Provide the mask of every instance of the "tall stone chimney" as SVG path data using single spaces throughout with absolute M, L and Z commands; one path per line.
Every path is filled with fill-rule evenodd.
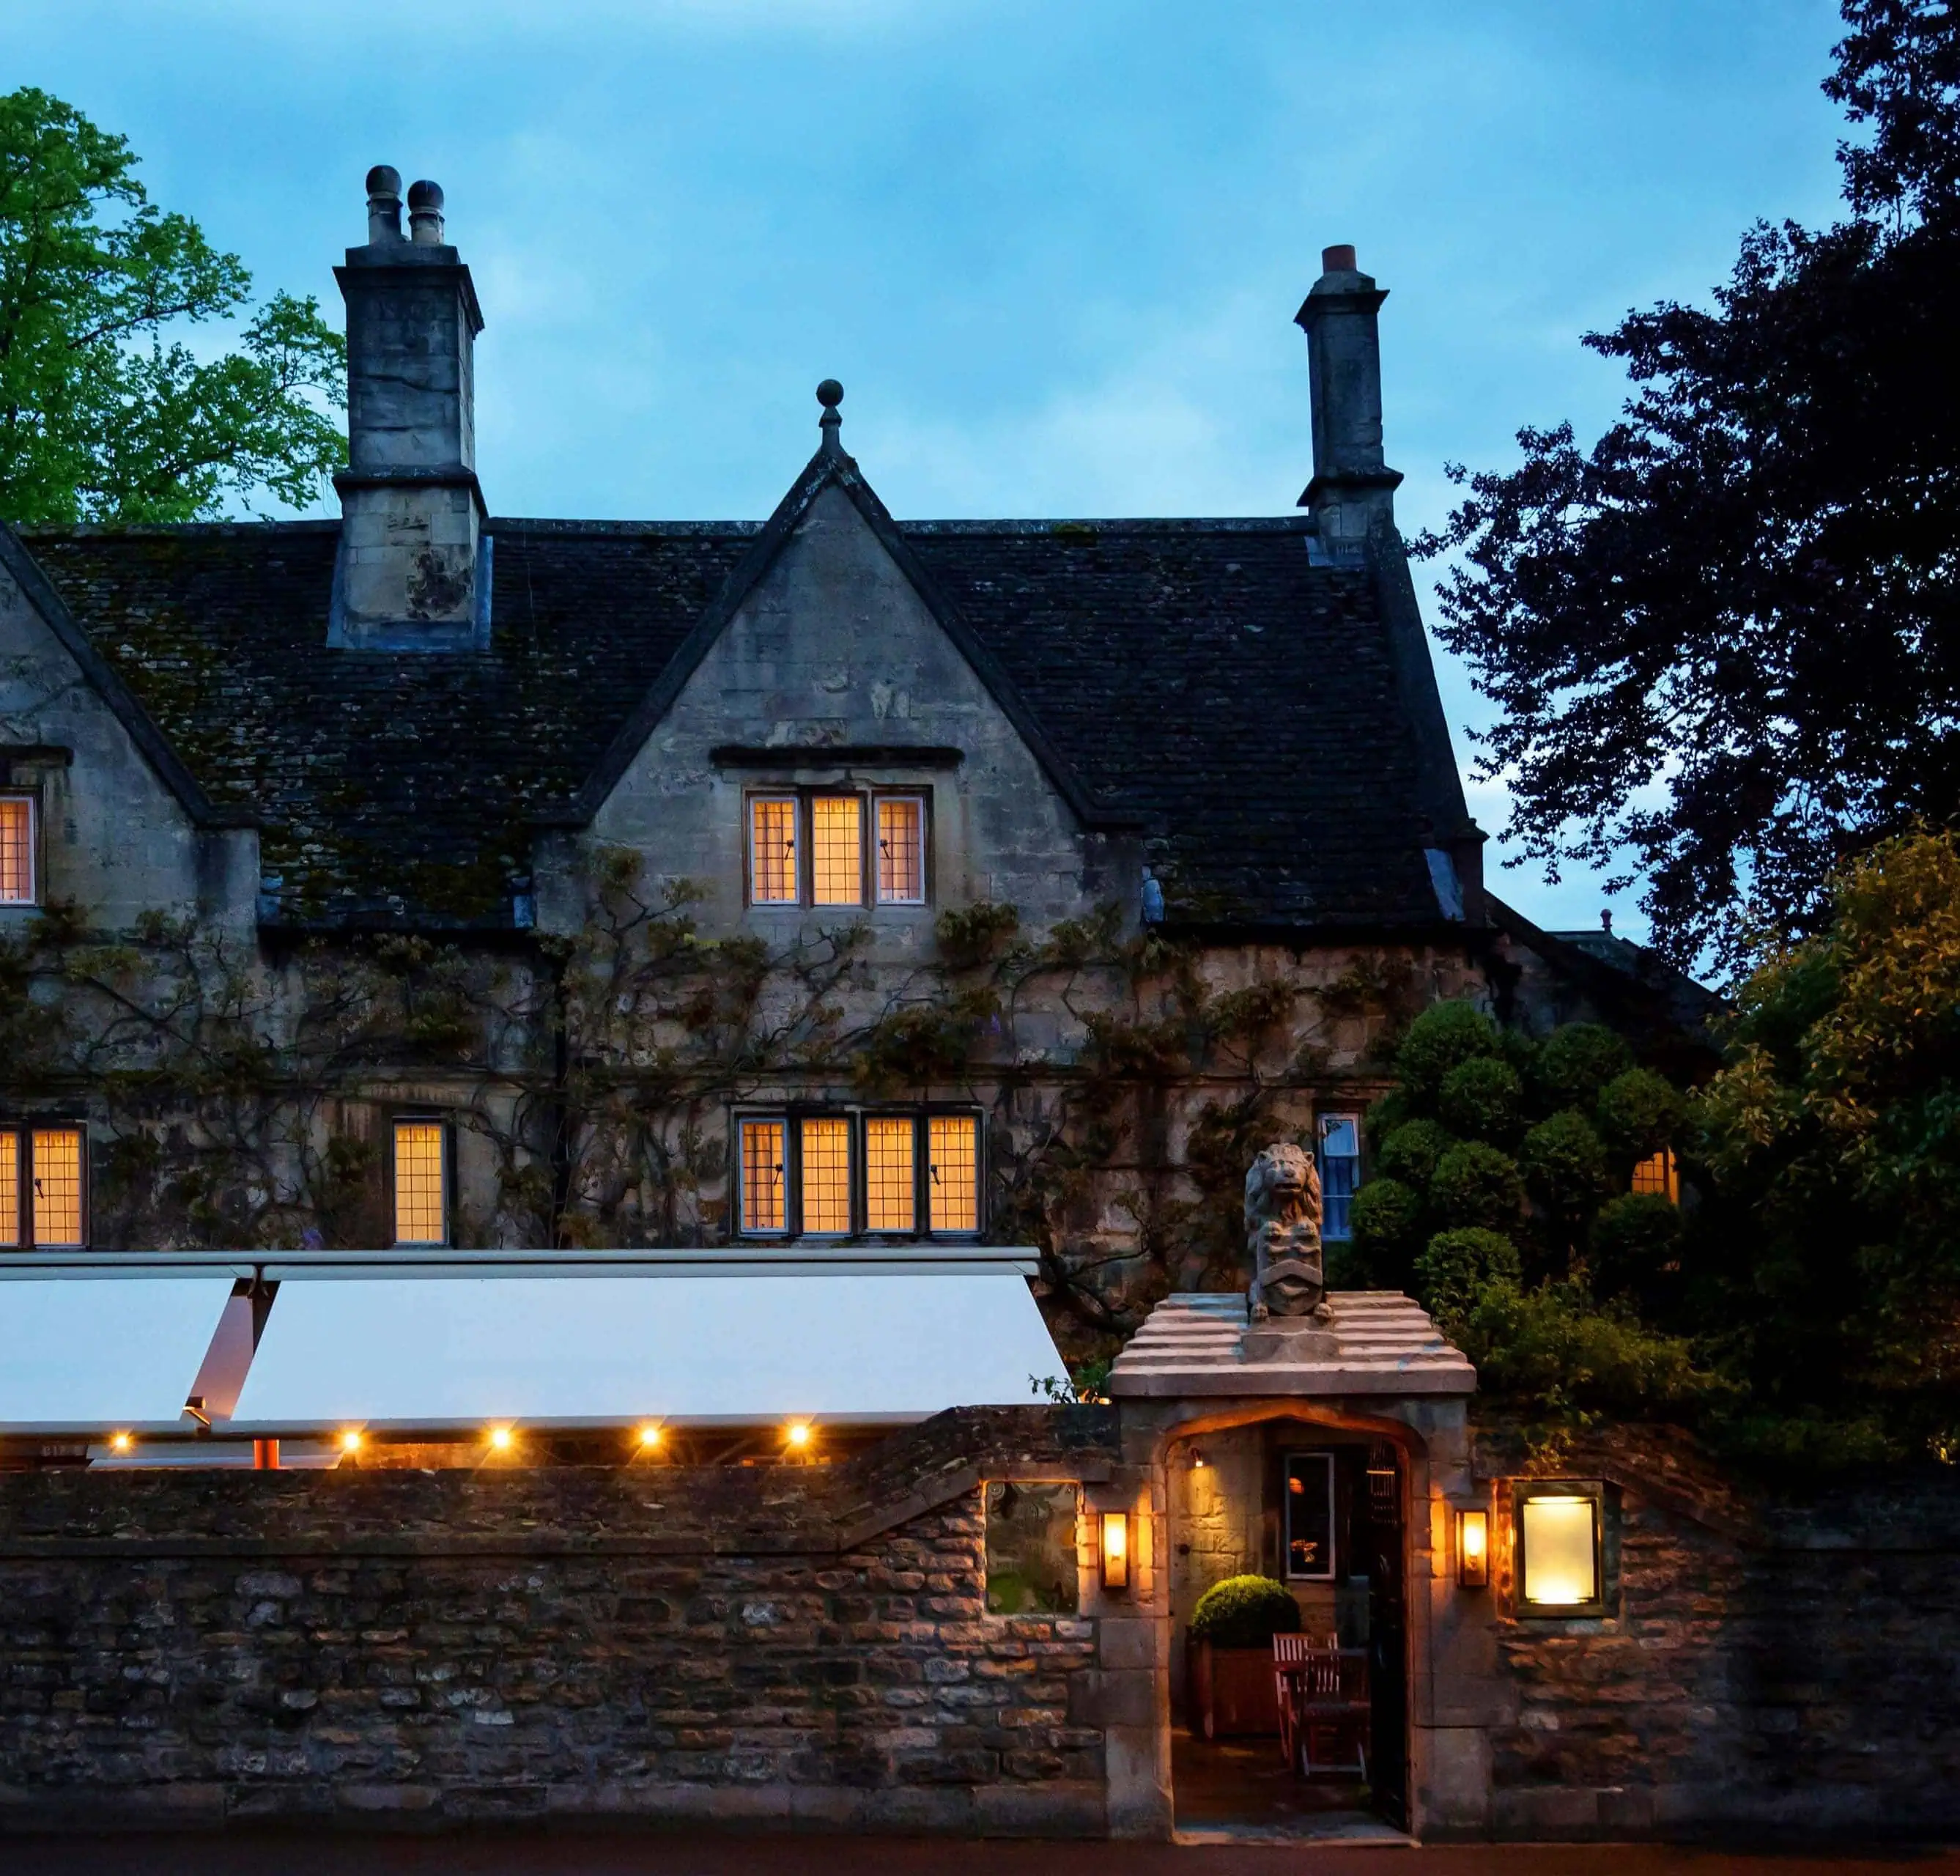
M 1321 546 L 1332 556 L 1357 552 L 1376 527 L 1394 526 L 1392 493 L 1403 477 L 1384 463 L 1377 311 L 1388 295 L 1357 268 L 1355 248 L 1339 244 L 1322 250 L 1322 272 L 1295 317 L 1308 337 L 1313 476 L 1299 505 L 1312 509 Z
M 342 502 L 342 524 L 329 643 L 349 649 L 454 651 L 488 646 L 489 541 L 482 531 L 486 514 L 474 466 L 473 342 L 484 325 L 469 270 L 444 237 L 443 192 L 434 182 L 417 181 L 408 190 L 410 234 L 402 233 L 400 175 L 392 167 L 378 166 L 368 175 L 368 240 L 334 271 L 348 310 L 349 467 L 334 478 Z

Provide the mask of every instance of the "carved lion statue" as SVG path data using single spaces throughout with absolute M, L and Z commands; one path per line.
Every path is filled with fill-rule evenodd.
M 1253 1272 L 1247 1302 L 1251 1318 L 1319 1317 L 1325 1313 L 1325 1277 L 1321 1237 L 1322 1194 L 1316 1168 L 1309 1152 L 1292 1143 L 1277 1143 L 1263 1148 L 1252 1164 L 1245 1183 L 1244 1218 Z

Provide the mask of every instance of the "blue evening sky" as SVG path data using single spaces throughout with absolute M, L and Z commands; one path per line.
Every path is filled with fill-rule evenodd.
M 1506 464 L 1516 427 L 1570 416 L 1589 437 L 1615 413 L 1623 384 L 1578 337 L 1660 297 L 1706 298 L 1755 218 L 1825 221 L 1835 212 L 1837 113 L 1817 90 L 1840 25 L 1828 0 L 1424 0 L 1360 6 L 1297 0 L 8 0 L 1 84 L 39 84 L 132 139 L 154 198 L 193 215 L 270 287 L 313 293 L 339 318 L 330 265 L 364 234 L 362 176 L 377 161 L 440 181 L 488 322 L 478 351 L 479 469 L 495 512 L 603 518 L 764 516 L 816 444 L 815 382 L 842 379 L 846 444 L 900 517 L 1262 514 L 1288 511 L 1310 473 L 1305 340 L 1290 322 L 1328 244 L 1350 240 L 1381 284 L 1387 441 L 1405 532 L 1440 521 L 1449 499 L 1443 463 Z M 1596 924 L 1603 897 L 1586 877 L 1548 887 L 1530 868 L 1493 877 L 1529 915 L 1552 925 Z M 1461 669 L 1439 652 L 1446 701 L 1467 770 L 1465 728 L 1487 715 Z M 1505 819 L 1501 791 L 1473 785 L 1472 808 L 1494 833 Z

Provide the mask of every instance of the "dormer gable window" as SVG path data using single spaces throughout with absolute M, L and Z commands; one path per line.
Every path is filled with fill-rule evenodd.
M 37 799 L 30 795 L 0 794 L 0 906 L 32 906 L 39 903 Z
M 752 793 L 746 798 L 746 888 L 750 905 L 820 907 L 923 906 L 928 900 L 928 799 L 924 792 L 813 789 Z

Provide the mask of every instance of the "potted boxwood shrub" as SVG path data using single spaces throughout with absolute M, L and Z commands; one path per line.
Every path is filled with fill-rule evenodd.
M 1222 1736 L 1278 1733 L 1279 1719 L 1271 1643 L 1274 1634 L 1296 1632 L 1302 1627 L 1299 1607 L 1283 1584 L 1269 1578 L 1246 1574 L 1224 1579 L 1204 1593 L 1195 1610 L 1186 1634 L 1190 1724 L 1193 1732 L 1207 1739 Z

